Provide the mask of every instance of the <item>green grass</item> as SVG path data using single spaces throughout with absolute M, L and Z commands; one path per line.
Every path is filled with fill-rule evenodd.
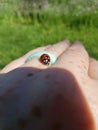
M 37 47 L 42 46 L 49 44 L 53 44 L 60 41 L 65 39 L 69 39 L 72 43 L 76 40 L 80 40 L 83 44 L 87 50 L 90 56 L 95 58 L 98 59 L 98 32 L 98 12 L 94 13 L 93 11 L 82 13 L 78 15 L 68 14 L 67 15 L 63 13 L 57 13 L 54 9 L 50 9 L 46 11 L 35 12 L 31 13 L 31 12 L 26 14 L 26 15 L 21 14 L 17 14 L 17 10 L 15 15 L 13 10 L 11 14 L 11 7 L 13 6 L 10 6 L 8 14 L 6 14 L 3 12 L 0 16 L 0 69 L 1 69 L 7 64 L 11 61 L 23 55 L 27 52 Z M 1 15 L 4 13 L 5 15 Z
M 66 27 L 64 24 L 58 25 L 53 25 L 49 26 L 48 24 L 44 25 L 39 24 L 39 25 L 34 26 L 30 25 L 25 25 L 9 24 L 11 25 L 6 24 L 2 24 L 2 26 L 0 26 L 0 62 L 0 66 L 1 68 L 5 66 L 8 63 L 18 57 L 21 56 L 26 53 L 26 52 L 39 46 L 41 46 L 49 44 L 53 44 L 57 42 L 65 39 L 69 39 L 72 42 L 76 40 L 80 40 L 84 45 L 88 51 L 91 56 L 97 58 L 98 60 L 98 42 L 97 44 L 98 39 L 97 34 L 98 36 L 98 30 L 95 28 L 89 28 L 81 27 L 78 31 L 78 29 Z

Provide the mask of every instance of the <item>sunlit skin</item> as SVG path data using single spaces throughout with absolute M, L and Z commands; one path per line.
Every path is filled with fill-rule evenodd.
M 98 61 L 90 57 L 85 49 L 82 44 L 77 41 L 71 44 L 66 40 L 56 44 L 40 47 L 36 49 L 29 52 L 23 56 L 7 65 L 5 68 L 0 71 L 0 130 L 98 130 L 98 97 L 97 99 L 98 93 Z M 29 55 L 37 51 L 47 51 L 55 55 L 57 59 L 55 63 L 50 66 L 42 64 L 39 60 L 39 58 L 35 58 L 27 62 L 25 62 Z

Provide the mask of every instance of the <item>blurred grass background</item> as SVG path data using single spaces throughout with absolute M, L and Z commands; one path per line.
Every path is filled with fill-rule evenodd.
M 98 59 L 98 6 L 98 2 L 95 0 L 84 0 L 86 1 L 80 0 L 16 0 L 18 1 L 12 0 L 1 0 L 0 3 L 0 69 L 1 69 L 7 64 L 11 61 L 21 56 L 30 50 L 40 46 L 43 46 L 49 44 L 53 44 L 62 40 L 67 39 L 69 39 L 72 43 L 76 40 L 80 40 L 83 44 L 89 53 L 90 56 L 95 58 Z

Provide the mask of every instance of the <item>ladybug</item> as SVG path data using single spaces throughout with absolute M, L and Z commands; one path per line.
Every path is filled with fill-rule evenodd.
M 48 54 L 45 54 L 41 55 L 40 59 L 39 59 L 41 63 L 45 65 L 49 65 L 50 63 L 50 56 Z

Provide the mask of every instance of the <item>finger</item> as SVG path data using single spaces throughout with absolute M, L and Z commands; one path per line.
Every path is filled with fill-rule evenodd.
M 6 73 L 21 66 L 25 63 L 25 61 L 30 54 L 36 51 L 38 51 L 43 50 L 43 51 L 51 45 L 47 45 L 49 46 L 40 47 L 36 49 L 32 50 L 23 56 L 13 61 L 9 64 L 4 67 L 1 71 L 1 73 Z
M 58 59 L 56 63 L 52 66 L 57 67 L 63 68 L 70 71 L 72 73 L 78 77 L 79 75 L 83 75 L 84 76 L 85 74 L 88 75 L 89 57 L 88 54 L 84 47 L 83 46 L 80 42 L 76 41 L 73 45 L 72 43 L 72 47 L 71 45 L 68 50 L 63 53 Z
M 90 58 L 89 69 L 89 76 L 94 79 L 98 79 L 98 61 L 93 58 Z
M 37 48 L 37 49 L 32 50 L 25 54 L 22 58 L 24 58 L 24 60 L 26 60 L 28 56 L 35 52 L 39 51 L 43 51 L 48 48 L 52 46 L 53 45 L 48 45 L 46 46 Z
M 47 51 L 54 54 L 57 59 L 64 51 L 65 51 L 69 48 L 70 44 L 71 43 L 67 40 L 65 40 L 60 42 L 56 44 L 55 44 L 52 46 L 46 49 L 46 51 Z
M 6 73 L 18 67 L 23 64 L 23 62 L 22 58 L 19 58 L 15 60 L 10 63 L 4 67 L 1 71 L 1 73 Z
M 65 41 L 60 42 L 45 49 L 45 51 L 46 51 L 53 54 L 57 59 L 58 57 L 58 56 L 62 54 L 65 50 L 67 50 L 70 45 L 69 41 L 65 40 Z M 24 63 L 24 67 L 29 66 L 39 68 L 44 69 L 51 66 L 47 65 L 43 65 L 39 60 L 39 57 L 36 57 L 34 58 L 25 64 Z

